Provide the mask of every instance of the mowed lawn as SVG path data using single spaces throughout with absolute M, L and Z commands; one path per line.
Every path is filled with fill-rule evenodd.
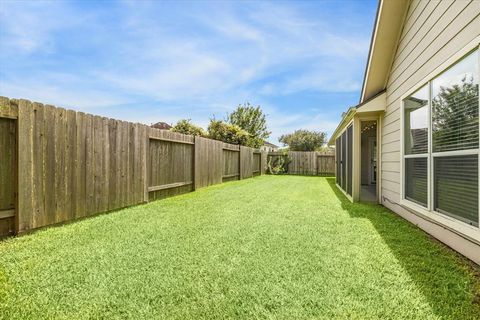
M 325 178 L 290 176 L 263 176 L 214 186 L 191 193 L 87 219 L 59 227 L 54 227 L 0 243 L 0 318 L 5 319 L 244 319 L 372 319 L 474 319 L 480 317 L 480 292 L 479 269 L 457 254 L 433 240 L 423 232 L 381 206 L 349 203 L 334 187 L 334 180 Z

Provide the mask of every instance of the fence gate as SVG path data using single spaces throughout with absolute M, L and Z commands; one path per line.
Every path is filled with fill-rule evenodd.
M 17 152 L 16 145 L 16 120 L 5 118 L 0 118 L 0 237 L 14 233 L 15 227 L 16 188 L 17 182 L 16 183 L 17 161 L 16 156 Z

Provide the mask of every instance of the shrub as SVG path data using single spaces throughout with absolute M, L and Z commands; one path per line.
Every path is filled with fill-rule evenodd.
M 233 144 L 246 145 L 249 138 L 249 134 L 238 126 L 226 123 L 225 122 L 213 119 L 210 123 L 208 130 L 208 137 L 212 139 L 219 140 L 224 142 Z
M 182 119 L 177 122 L 170 130 L 171 131 L 189 135 L 198 136 L 202 136 L 202 137 L 206 136 L 206 132 L 200 127 L 193 124 L 192 124 L 190 119 Z
M 277 175 L 278 174 L 284 174 L 288 173 L 288 168 L 290 161 L 291 163 L 291 159 L 285 151 L 282 155 L 278 156 L 270 156 L 267 165 L 267 170 L 269 174 Z

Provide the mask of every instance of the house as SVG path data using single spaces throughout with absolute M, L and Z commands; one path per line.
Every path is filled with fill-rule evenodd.
M 275 152 L 279 150 L 279 147 L 265 140 L 263 146 L 259 147 L 260 151 L 273 152 Z
M 173 127 L 172 126 L 164 122 L 158 122 L 156 123 L 151 125 L 152 129 L 153 128 L 164 130 L 169 130 Z
M 480 265 L 479 192 L 479 119 L 480 1 L 462 1 L 380 0 L 359 104 L 346 111 L 328 144 L 336 147 L 336 184 L 351 201 L 375 201 L 385 206 Z

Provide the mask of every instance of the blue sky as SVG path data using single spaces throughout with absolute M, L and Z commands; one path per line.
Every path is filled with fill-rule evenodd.
M 0 1 L 0 95 L 15 98 L 24 98 L 119 119 L 149 124 L 159 121 L 173 123 L 185 117 L 205 127 L 213 116 L 222 118 L 239 104 L 247 101 L 264 109 L 272 135 L 270 142 L 277 143 L 278 136 L 300 128 L 325 131 L 330 135 L 338 122 L 343 111 L 358 102 L 376 8 L 376 0 L 342 1 L 268 2 L 188 1 L 80 1 L 76 2 L 4 1 Z

